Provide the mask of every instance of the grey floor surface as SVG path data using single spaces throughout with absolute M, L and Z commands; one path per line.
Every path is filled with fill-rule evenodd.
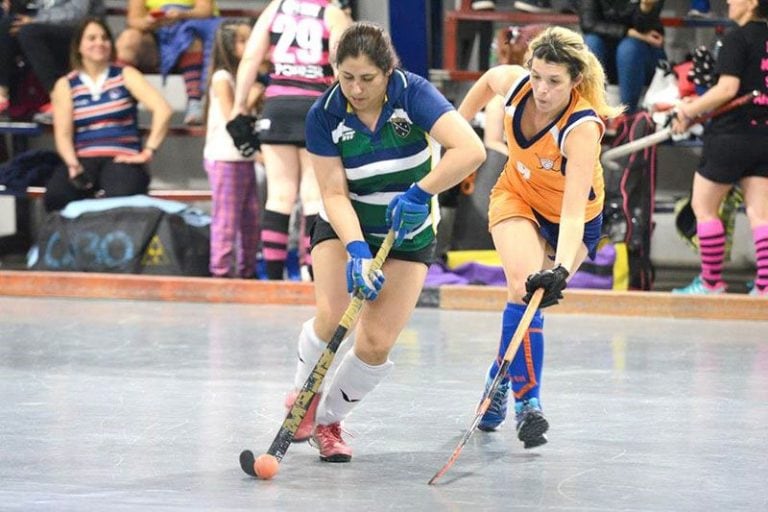
M 501 432 L 475 434 L 450 472 L 434 487 L 425 483 L 446 460 L 470 421 L 483 385 L 483 373 L 496 347 L 499 313 L 418 309 L 394 350 L 395 372 L 351 414 L 346 424 L 355 456 L 350 464 L 323 464 L 309 445 L 294 445 L 288 452 L 274 481 L 254 481 L 242 473 L 236 460 L 243 447 L 265 452 L 283 419 L 282 399 L 293 374 L 296 335 L 312 309 L 301 307 L 14 298 L 0 298 L 0 511 L 151 511 L 182 510 L 261 511 L 478 511 L 525 510 L 588 511 L 768 511 L 768 322 L 725 322 L 589 316 L 549 315 L 546 320 L 547 358 L 542 399 L 551 425 L 549 445 L 525 452 L 510 423 Z

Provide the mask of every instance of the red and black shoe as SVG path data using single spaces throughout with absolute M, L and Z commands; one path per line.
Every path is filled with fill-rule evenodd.
M 312 439 L 312 444 L 318 448 L 320 452 L 320 459 L 325 462 L 350 462 L 352 455 L 352 451 L 350 446 L 346 444 L 342 436 L 342 431 L 340 421 L 329 425 L 316 425 Z

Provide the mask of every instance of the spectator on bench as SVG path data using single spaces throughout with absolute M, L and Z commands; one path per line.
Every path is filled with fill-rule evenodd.
M 627 0 L 580 0 L 579 5 L 580 26 L 587 46 L 596 55 L 606 71 L 610 82 L 618 84 L 621 104 L 626 105 L 628 114 L 636 111 L 643 88 L 651 81 L 658 61 L 666 58 L 664 50 L 664 34 L 660 16 L 664 0 L 642 0 L 638 2 Z
M 148 193 L 150 177 L 146 166 L 166 135 L 172 113 L 170 107 L 160 93 L 150 85 L 139 71 L 132 67 L 121 67 L 113 64 L 114 48 L 112 36 L 106 24 L 98 18 L 88 18 L 78 29 L 73 39 L 70 55 L 73 71 L 58 80 L 52 93 L 55 145 L 64 165 L 56 170 L 48 183 L 44 201 L 47 211 L 61 210 L 69 202 L 94 196 L 97 191 L 106 198 Z M 142 149 L 138 126 L 137 102 L 143 103 L 152 114 L 151 130 Z
M 183 75 L 187 97 L 187 104 L 184 122 L 189 125 L 202 125 L 203 113 L 202 99 L 207 78 L 206 73 L 217 27 L 221 20 L 216 0 L 128 0 L 127 28 L 119 35 L 116 45 L 118 62 L 131 65 L 146 73 L 159 71 L 165 77 L 175 68 Z
M 11 74 L 16 66 L 16 60 L 19 55 L 23 55 L 46 91 L 50 92 L 59 78 L 66 73 L 69 68 L 67 51 L 78 24 L 89 15 L 101 17 L 106 13 L 102 0 L 53 0 L 51 1 L 39 1 L 34 8 L 34 14 L 30 11 L 21 11 L 19 6 L 6 1 L 5 9 L 10 10 L 10 15 L 0 18 L 0 116 L 6 115 L 10 106 L 10 88 Z M 44 113 L 50 113 L 51 107 L 49 103 L 40 110 Z

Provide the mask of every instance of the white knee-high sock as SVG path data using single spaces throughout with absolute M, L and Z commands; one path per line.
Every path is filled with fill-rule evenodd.
M 318 407 L 316 418 L 318 424 L 326 425 L 338 422 L 344 419 L 354 407 L 359 402 L 379 384 L 391 371 L 394 365 L 391 360 L 377 366 L 372 366 L 365 363 L 356 356 L 353 348 L 344 356 L 331 382 Z
M 314 317 L 303 324 L 298 343 L 297 352 L 297 364 L 294 381 L 294 385 L 295 389 L 301 389 L 312 370 L 319 359 L 321 354 L 326 347 L 326 343 L 321 340 L 316 334 L 313 327 Z
M 294 379 L 294 388 L 298 390 L 302 388 L 327 345 L 316 334 L 313 327 L 314 317 L 303 324 L 298 343 L 297 352 L 297 366 Z M 324 379 L 324 385 L 326 389 L 340 362 L 340 361 L 353 344 L 354 333 L 342 342 L 337 350 L 335 357 Z

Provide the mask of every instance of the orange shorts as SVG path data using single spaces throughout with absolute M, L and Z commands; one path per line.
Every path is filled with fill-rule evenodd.
M 498 223 L 514 217 L 528 219 L 536 225 L 540 235 L 552 249 L 557 247 L 559 235 L 559 223 L 551 221 L 533 209 L 520 195 L 518 191 L 512 187 L 503 172 L 490 192 L 489 215 L 489 230 Z M 596 216 L 585 223 L 583 241 L 588 251 L 590 257 L 594 257 L 601 234 L 602 215 L 600 211 Z M 602 203 L 597 206 L 602 208 Z
M 509 183 L 505 172 L 501 173 L 496 183 L 491 190 L 489 203 L 488 224 L 489 230 L 498 223 L 513 217 L 520 217 L 528 219 L 538 225 L 540 225 L 534 213 L 532 208 Z

